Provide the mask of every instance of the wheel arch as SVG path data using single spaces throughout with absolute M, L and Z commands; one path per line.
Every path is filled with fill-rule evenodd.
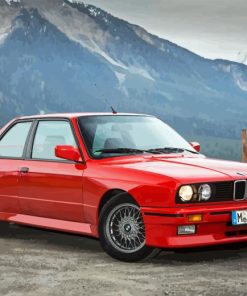
M 138 204 L 134 197 L 127 192 L 127 191 L 121 189 L 115 188 L 117 189 L 112 189 L 106 192 L 102 197 L 99 204 L 98 209 L 98 218 L 104 206 L 109 200 L 118 195 L 127 195 L 127 196 L 132 198 L 134 203 L 135 202 L 138 206 Z

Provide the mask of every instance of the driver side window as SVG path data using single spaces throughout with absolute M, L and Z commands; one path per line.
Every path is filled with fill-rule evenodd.
M 35 137 L 33 145 L 32 158 L 35 159 L 52 160 L 56 160 L 60 159 L 55 156 L 55 147 L 58 145 L 68 145 L 72 146 L 77 147 L 77 146 L 69 121 L 57 121 L 40 121 L 37 128 Z

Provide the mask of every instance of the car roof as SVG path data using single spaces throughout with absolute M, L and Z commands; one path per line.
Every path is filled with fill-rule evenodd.
M 77 118 L 83 116 L 95 116 L 99 115 L 108 116 L 127 116 L 125 115 L 132 116 L 152 116 L 150 115 L 144 114 L 126 113 L 118 113 L 114 114 L 109 112 L 104 113 L 102 112 L 81 112 L 77 113 L 62 113 L 44 114 L 28 116 L 22 116 L 15 119 L 21 120 L 24 119 L 31 119 L 50 118 L 68 118 L 72 119 L 73 118 Z

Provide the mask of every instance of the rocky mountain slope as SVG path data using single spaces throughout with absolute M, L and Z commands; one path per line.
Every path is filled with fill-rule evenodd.
M 15 115 L 67 111 L 108 111 L 111 104 L 120 112 L 137 112 L 154 114 L 167 121 L 182 132 L 229 137 L 235 137 L 243 126 L 247 125 L 246 113 L 247 107 L 247 66 L 229 61 L 205 59 L 166 40 L 161 39 L 150 34 L 142 28 L 117 18 L 94 6 L 67 0 L 34 0 L 12 1 L 0 0 L 0 119 L 1 125 Z

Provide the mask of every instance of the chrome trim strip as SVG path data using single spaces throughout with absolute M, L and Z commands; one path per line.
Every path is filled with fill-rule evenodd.
M 234 180 L 234 184 L 233 199 L 235 201 L 241 201 L 246 199 L 247 195 L 246 180 L 236 180 L 235 182 Z M 240 182 L 244 182 L 245 184 L 245 193 L 244 198 L 240 199 L 236 199 L 235 195 L 236 193 L 236 184 Z

